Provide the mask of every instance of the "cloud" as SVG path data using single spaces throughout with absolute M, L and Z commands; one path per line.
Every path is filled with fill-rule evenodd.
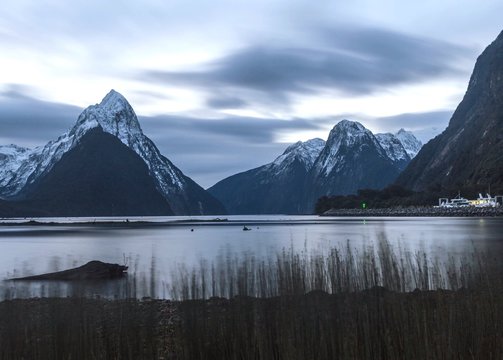
M 237 109 L 246 107 L 248 104 L 242 99 L 235 97 L 231 97 L 221 96 L 219 97 L 214 97 L 210 98 L 206 101 L 206 105 L 211 108 L 216 109 Z
M 395 132 L 400 128 L 404 128 L 413 132 L 416 137 L 425 143 L 442 132 L 446 128 L 453 113 L 453 110 L 440 110 L 436 111 L 419 113 L 409 113 L 401 114 L 389 117 L 385 117 L 369 120 L 368 124 L 380 129 L 380 131 L 387 132 Z
M 238 91 L 248 91 L 248 95 L 255 100 L 261 96 L 288 103 L 292 94 L 314 94 L 324 89 L 338 90 L 347 95 L 365 95 L 381 90 L 387 90 L 390 86 L 422 82 L 430 79 L 466 75 L 466 69 L 460 70 L 455 65 L 460 58 L 471 56 L 472 50 L 438 40 L 413 36 L 394 31 L 381 29 L 359 28 L 350 30 L 335 28 L 322 28 L 317 31 L 311 46 L 297 47 L 281 47 L 272 45 L 250 46 L 231 53 L 207 64 L 203 67 L 188 71 L 168 71 L 150 70 L 140 74 L 144 80 L 199 88 L 211 93 L 217 90 Z
M 321 128 L 325 125 L 305 119 L 282 120 L 278 119 L 263 119 L 247 117 L 231 117 L 219 119 L 208 119 L 173 116 L 158 116 L 156 117 L 141 117 L 140 121 L 146 135 L 154 141 L 162 153 L 170 159 L 185 173 L 190 176 L 203 187 L 208 187 L 228 176 L 260 166 L 272 161 L 283 152 L 289 144 L 277 143 L 275 137 L 281 131 L 293 131 L 316 130 Z
M 15 143 L 18 145 L 31 147 L 45 144 L 49 140 L 53 139 L 70 128 L 76 120 L 82 109 L 74 106 L 58 103 L 47 102 L 30 97 L 29 92 L 29 88 L 16 85 L 12 85 L 0 93 L 0 144 Z

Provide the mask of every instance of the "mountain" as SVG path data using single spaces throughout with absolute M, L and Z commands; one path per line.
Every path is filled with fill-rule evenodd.
M 143 133 L 134 110 L 124 97 L 112 89 L 100 103 L 87 108 L 81 113 L 72 129 L 44 146 L 33 149 L 25 149 L 12 145 L 0 147 L 0 199 L 26 203 L 36 199 L 39 185 L 51 183 L 43 180 L 54 176 L 51 172 L 67 153 L 77 147 L 85 135 L 94 129 L 100 128 L 103 133 L 111 135 L 142 160 L 154 185 L 156 190 L 169 205 L 169 210 L 164 214 L 224 214 L 225 210 L 221 203 L 184 174 L 165 157 L 159 151 L 153 142 Z M 124 187 L 124 192 L 116 195 L 127 198 L 134 195 Z M 96 168 L 101 167 L 99 156 L 95 164 Z M 129 215 L 142 215 L 146 213 L 139 211 Z M 93 181 L 97 182 L 106 180 L 96 177 Z M 95 171 L 88 162 L 90 172 Z M 82 161 L 77 157 L 73 156 L 74 161 Z M 105 147 L 107 141 L 98 143 Z M 120 204 L 122 199 L 117 199 Z M 72 196 L 68 195 L 69 201 Z M 65 205 L 61 204 L 63 210 Z
M 399 138 L 393 134 L 389 133 L 381 133 L 379 134 L 375 134 L 375 136 L 381 146 L 385 151 L 387 156 L 391 159 L 400 172 L 404 170 L 403 169 L 407 166 L 411 159 L 410 155 L 407 152 Z
M 404 130 L 402 127 L 398 132 L 394 134 L 395 136 L 400 142 L 411 159 L 415 157 L 422 147 L 423 146 L 422 142 L 415 137 L 412 132 Z
M 380 189 L 392 183 L 396 178 L 400 171 L 393 159 L 389 158 L 385 150 L 374 135 L 360 123 L 342 119 L 331 131 L 324 148 L 315 162 L 311 170 L 306 188 L 307 197 L 305 203 L 305 211 L 312 212 L 316 201 L 319 197 L 326 195 L 342 195 L 355 193 L 359 189 L 367 188 Z
M 424 146 L 397 180 L 397 184 L 417 191 L 436 188 L 450 188 L 477 187 L 481 192 L 489 186 L 503 190 L 503 32 L 501 32 L 495 41 L 487 47 L 477 60 L 464 97 L 454 113 L 445 131 L 430 141 Z
M 222 202 L 231 214 L 289 214 L 302 212 L 305 207 L 302 201 L 303 189 L 310 171 L 314 163 L 326 142 L 320 139 L 312 139 L 305 142 L 298 142 L 288 147 L 281 156 L 277 157 L 273 162 L 251 170 L 231 176 L 217 183 L 207 190 Z
M 403 171 L 409 163 L 417 154 L 422 147 L 422 143 L 412 133 L 401 128 L 396 134 L 388 133 L 382 133 L 374 134 L 380 144 L 386 152 L 387 156 L 394 162 L 399 171 Z
M 225 205 L 229 212 L 235 214 L 265 214 L 284 213 L 289 214 L 312 213 L 316 201 L 320 196 L 355 193 L 358 189 L 365 188 L 379 189 L 391 184 L 409 162 L 410 157 L 397 135 L 389 134 L 379 134 L 375 136 L 358 122 L 343 120 L 336 125 L 330 133 L 327 143 L 320 139 L 314 139 L 304 142 L 298 142 L 290 146 L 273 162 L 254 169 L 231 176 L 217 183 L 207 190 Z M 411 133 L 407 133 L 407 139 L 418 141 Z
M 148 215 L 172 215 L 173 213 L 168 202 L 157 189 L 154 179 L 150 176 L 148 167 L 141 157 L 131 150 L 117 138 L 105 132 L 98 126 L 85 133 L 71 150 L 63 154 L 60 160 L 54 164 L 51 170 L 44 175 L 39 177 L 24 189 L 23 193 L 26 199 L 21 201 L 22 206 L 37 210 L 53 216 L 125 216 L 137 214 Z

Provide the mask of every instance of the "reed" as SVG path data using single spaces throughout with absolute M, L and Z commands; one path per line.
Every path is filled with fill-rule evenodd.
M 417 289 L 423 291 L 442 289 L 446 290 L 473 289 L 482 287 L 491 288 L 496 285 L 502 285 L 498 276 L 503 274 L 499 259 L 480 252 L 474 249 L 472 253 L 459 258 L 449 255 L 443 260 L 429 255 L 423 250 L 412 252 L 400 246 L 396 249 L 381 235 L 376 246 L 369 246 L 359 249 L 352 248 L 349 241 L 344 247 L 334 247 L 325 252 L 319 251 L 297 251 L 292 247 L 281 251 L 274 255 L 264 259 L 258 259 L 251 253 L 234 254 L 228 248 L 218 256 L 211 264 L 206 260 L 201 260 L 199 265 L 190 268 L 183 264 L 177 264 L 171 274 L 169 292 L 172 299 L 181 301 L 207 299 L 212 297 L 231 298 L 238 296 L 263 298 L 281 296 L 302 295 L 312 291 L 321 291 L 332 294 L 360 292 L 375 287 L 383 287 L 390 291 L 405 292 Z
M 180 300 L 179 307 L 183 323 L 178 357 L 188 359 L 455 359 L 501 359 L 503 355 L 503 268 L 501 260 L 493 254 L 483 254 L 477 251 L 460 259 L 449 255 L 444 261 L 428 256 L 424 251 L 412 252 L 394 248 L 382 237 L 377 246 L 355 250 L 348 244 L 341 248 L 333 248 L 325 253 L 296 252 L 291 247 L 267 259 L 257 259 L 252 255 L 237 256 L 228 252 L 219 257 L 215 263 L 189 269 L 182 267 L 173 273 L 171 294 Z

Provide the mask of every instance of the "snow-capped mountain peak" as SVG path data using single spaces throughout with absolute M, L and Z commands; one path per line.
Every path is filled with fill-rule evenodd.
M 389 157 L 401 172 L 404 169 L 410 161 L 411 159 L 410 155 L 407 153 L 403 145 L 400 140 L 397 136 L 391 133 L 380 133 L 375 135 L 381 146 L 385 151 L 388 157 Z
M 287 147 L 283 154 L 276 158 L 273 163 L 270 164 L 270 167 L 275 168 L 275 173 L 281 172 L 286 167 L 293 163 L 296 160 L 303 164 L 307 171 L 309 171 L 325 145 L 325 141 L 319 138 L 315 138 L 305 141 L 306 142 L 299 141 Z
M 79 117 L 75 125 L 70 132 L 70 135 L 78 138 L 92 128 L 99 126 L 106 132 L 115 136 L 123 143 L 133 150 L 145 161 L 152 175 L 156 180 L 160 191 L 166 196 L 170 193 L 176 192 L 182 189 L 185 183 L 183 174 L 170 163 L 167 159 L 163 157 L 150 139 L 144 135 L 141 128 L 137 117 L 133 109 L 127 100 L 121 94 L 112 89 L 103 99 L 99 104 L 90 106 L 83 111 Z
M 375 135 L 377 139 L 385 151 L 389 158 L 395 161 L 405 160 L 409 162 L 410 158 L 406 151 L 401 142 L 394 134 L 388 133 L 380 133 Z
M 314 138 L 306 141 L 305 142 L 299 141 L 287 147 L 287 148 L 282 155 L 288 155 L 290 154 L 300 156 L 306 159 L 310 163 L 314 162 L 314 161 L 325 144 L 324 140 L 318 138 Z
M 81 113 L 75 125 L 70 132 L 70 135 L 79 138 L 90 129 L 99 126 L 106 132 L 111 134 L 117 137 L 125 144 L 129 146 L 135 141 L 134 138 L 143 135 L 143 133 L 134 110 L 125 98 L 119 93 L 112 89 L 103 99 L 99 104 L 90 106 Z
M 115 112 L 118 112 L 126 108 L 132 109 L 129 103 L 123 95 L 113 89 L 111 89 L 107 95 L 103 98 L 99 105 L 100 107 L 108 109 Z
M 356 121 L 346 120 L 348 119 L 344 119 L 335 125 L 333 129 L 344 130 L 345 130 L 351 133 L 360 132 L 365 132 L 367 129 L 360 123 Z
M 422 147 L 422 142 L 415 137 L 412 132 L 404 130 L 402 127 L 395 135 L 399 140 L 402 144 L 405 150 L 411 159 L 415 157 Z
M 25 151 L 17 150 L 13 147 L 4 147 L 4 153 L 9 152 L 10 156 L 4 155 L 0 161 L 0 197 L 8 198 L 15 196 L 28 184 L 32 183 L 43 174 L 51 169 L 55 163 L 59 161 L 64 153 L 72 149 L 89 130 L 99 127 L 105 132 L 115 136 L 123 143 L 138 154 L 146 163 L 152 176 L 156 179 L 158 188 L 164 196 L 181 191 L 186 183 L 183 174 L 164 157 L 160 153 L 152 141 L 143 134 L 136 115 L 133 109 L 126 99 L 118 92 L 111 90 L 99 104 L 90 106 L 81 113 L 72 129 L 44 146 Z
M 336 170 L 345 160 L 345 154 L 341 153 L 341 149 L 345 149 L 365 146 L 365 144 L 371 144 L 375 147 L 377 152 L 382 156 L 386 156 L 385 152 L 371 131 L 367 129 L 359 122 L 347 120 L 343 120 L 334 126 L 330 133 L 325 147 L 321 153 L 316 163 L 317 172 L 321 174 L 328 175 L 336 166 Z
M 377 142 L 373 136 L 370 130 L 366 128 L 360 123 L 356 121 L 342 120 L 334 126 L 330 133 L 326 144 L 333 148 L 332 150 L 336 152 L 340 145 L 344 144 L 349 146 L 360 140 L 364 137 L 369 137 L 375 142 Z

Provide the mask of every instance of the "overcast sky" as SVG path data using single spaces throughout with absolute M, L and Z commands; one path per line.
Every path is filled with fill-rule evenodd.
M 464 93 L 477 56 L 502 30 L 503 1 L 499 0 L 432 0 L 414 1 L 392 0 L 314 1 L 292 0 L 213 0 L 209 1 L 155 0 L 101 1 L 96 0 L 54 1 L 18 0 L 2 4 L 0 15 L 0 144 L 14 143 L 25 146 L 40 146 L 70 128 L 83 108 L 100 101 L 111 88 L 124 94 L 138 114 L 144 131 L 181 170 L 206 188 L 225 177 L 272 161 L 289 143 L 316 137 L 326 138 L 330 129 L 342 118 L 359 121 L 375 132 L 396 131 L 402 127 L 414 131 L 424 142 L 442 131 Z

